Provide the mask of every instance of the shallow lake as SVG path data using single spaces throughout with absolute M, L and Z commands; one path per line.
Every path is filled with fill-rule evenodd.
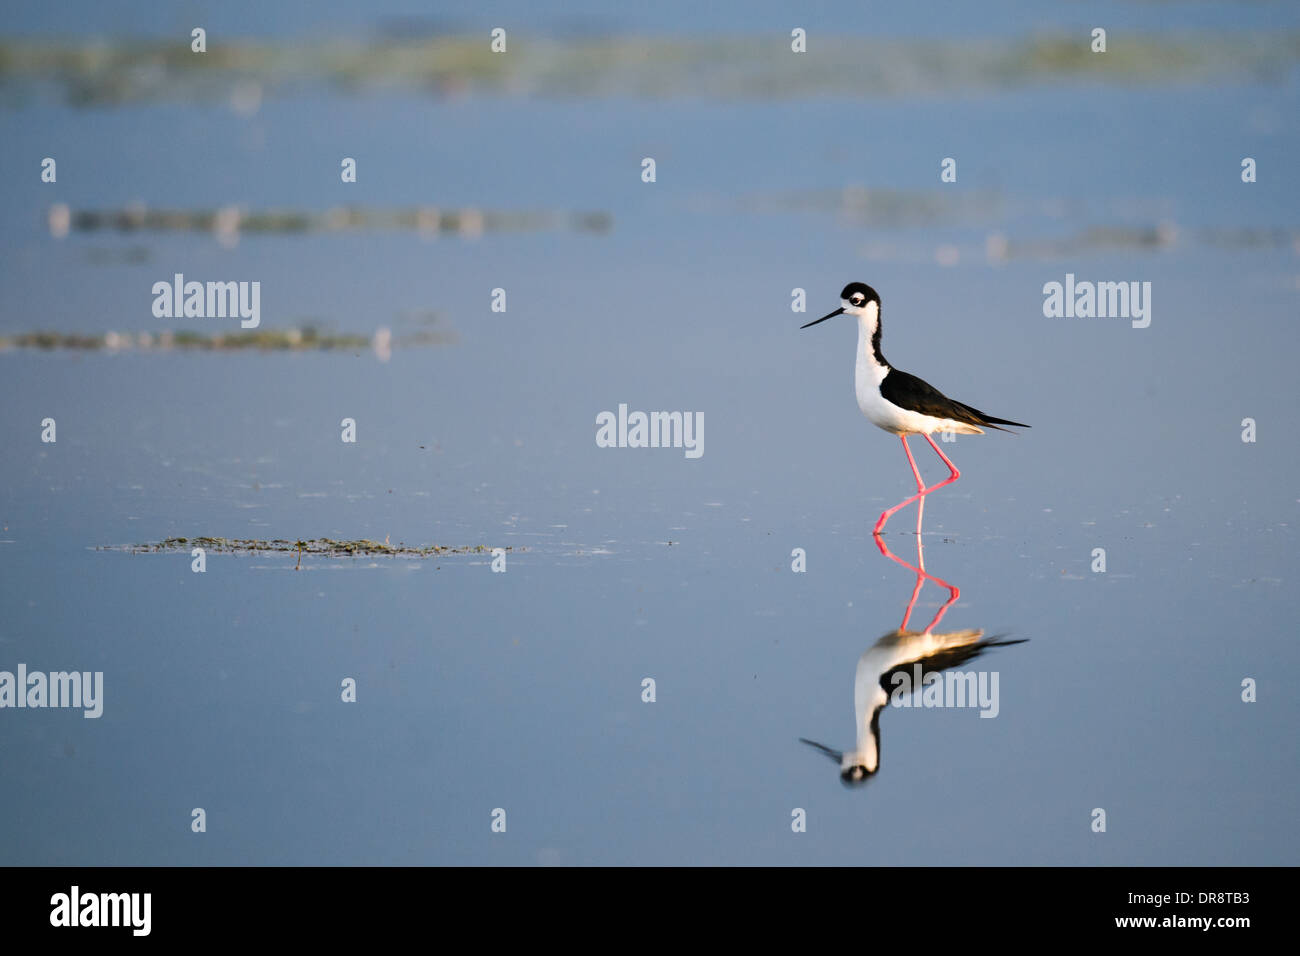
M 1165 9 L 1103 5 L 1117 76 L 1029 55 L 1039 33 L 1087 42 L 1090 25 L 1067 10 L 1030 31 L 1020 3 L 922 26 L 898 11 L 804 25 L 868 85 L 860 90 L 829 65 L 790 67 L 788 18 L 764 4 L 739 40 L 721 13 L 673 5 L 602 20 L 546 18 L 517 3 L 519 61 L 451 69 L 433 86 L 375 47 L 335 77 L 311 57 L 339 38 L 391 38 L 401 10 L 324 3 L 302 22 L 231 4 L 208 34 L 236 36 L 251 66 L 200 74 L 146 59 L 0 73 L 0 284 L 0 670 L 103 672 L 102 711 L 0 708 L 0 861 L 9 864 L 1296 864 L 1297 574 L 1296 314 L 1300 299 L 1297 60 L 1267 43 L 1300 35 L 1300 12 L 1284 6 L 1197 5 L 1175 29 Z M 881 292 L 886 357 L 966 403 L 1034 427 L 940 444 L 964 474 L 925 505 L 925 570 L 961 592 L 934 630 L 1009 640 L 957 668 L 997 676 L 996 717 L 972 707 L 887 706 L 879 716 L 879 768 L 859 787 L 802 737 L 839 752 L 856 747 L 858 661 L 901 626 L 917 576 L 880 553 L 870 532 L 880 512 L 915 489 L 897 440 L 865 422 L 853 398 L 853 323 L 843 318 L 800 332 L 857 279 Z M 196 281 L 260 281 L 260 331 L 346 337 L 338 348 L 159 347 L 161 333 L 239 337 L 237 318 L 155 318 L 151 287 L 180 273 Z M 87 3 L 82 16 L 24 10 L 4 42 L 18 49 L 188 36 L 189 20 L 111 23 Z M 200 574 L 188 549 L 134 554 L 129 546 L 195 537 L 325 539 L 487 550 L 418 556 L 210 552 Z M 620 407 L 703 415 L 699 458 L 680 448 L 598 448 L 596 416 Z M 1147 282 L 1148 319 L 1045 317 L 1045 284 Z M 486 46 L 488 28 L 463 4 L 426 29 Z M 915 564 L 912 511 L 892 518 L 884 542 Z M 920 631 L 951 593 L 926 582 L 909 622 Z M 90 341 L 41 349 L 13 341 L 38 330 Z M 930 481 L 946 472 L 922 440 L 911 443 Z M 248 217 L 277 210 L 300 218 L 257 230 Z M 648 45 L 639 67 L 605 36 Z M 880 41 L 888 71 L 852 63 Z M 1133 61 L 1129 38 L 1175 53 Z M 44 156 L 57 158 L 57 183 L 39 181 Z M 340 182 L 341 158 L 357 159 L 357 182 Z M 939 181 L 943 158 L 956 158 L 957 182 Z M 145 227 L 144 210 L 179 213 Z

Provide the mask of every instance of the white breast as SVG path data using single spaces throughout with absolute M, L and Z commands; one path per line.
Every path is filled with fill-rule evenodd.
M 880 385 L 891 371 L 889 367 L 876 361 L 871 343 L 877 318 L 874 310 L 859 317 L 859 340 L 855 373 L 855 388 L 858 405 L 864 416 L 876 426 L 897 435 L 910 434 L 930 434 L 943 431 L 949 431 L 961 434 L 983 434 L 982 430 L 967 423 L 944 418 L 938 418 L 902 408 L 886 400 L 880 393 Z

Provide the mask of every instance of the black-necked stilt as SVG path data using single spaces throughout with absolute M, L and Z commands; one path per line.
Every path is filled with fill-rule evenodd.
M 855 748 L 849 751 L 839 751 L 805 738 L 798 739 L 835 760 L 839 764 L 841 781 L 850 786 L 864 783 L 878 771 L 880 763 L 880 716 L 899 686 L 893 675 L 903 673 L 912 678 L 919 664 L 922 679 L 958 667 L 972 660 L 991 648 L 1019 643 L 1024 641 L 983 640 L 983 630 L 973 629 L 943 633 L 915 632 L 900 629 L 887 633 L 860 656 L 855 672 L 854 696 L 857 737 Z
M 971 661 L 992 648 L 1024 643 L 1025 639 L 1005 640 L 1000 637 L 985 639 L 982 628 L 939 633 L 933 631 L 960 595 L 960 589 L 924 571 L 922 540 L 917 537 L 918 559 L 914 566 L 891 553 L 878 536 L 877 545 L 886 557 L 915 572 L 916 581 L 900 627 L 884 635 L 859 657 L 855 673 L 854 693 L 857 740 L 854 750 L 839 751 L 806 738 L 798 739 L 839 763 L 842 783 L 851 786 L 863 784 L 878 771 L 880 763 L 880 717 L 892 694 L 898 692 L 897 674 L 915 675 L 919 664 L 921 680 Z M 909 630 L 909 622 L 923 584 L 928 580 L 948 590 L 949 597 L 922 632 Z M 913 680 L 911 686 L 918 690 L 922 685 Z
M 841 293 L 842 307 L 801 327 L 805 329 L 844 313 L 858 318 L 859 330 L 855 380 L 857 400 L 861 411 L 873 424 L 900 437 L 918 488 L 918 493 L 882 513 L 872 533 L 878 535 L 891 515 L 914 501 L 919 501 L 917 531 L 920 535 L 925 495 L 958 480 L 961 473 L 930 437 L 933 432 L 983 434 L 982 426 L 1004 431 L 1000 426 L 1031 427 L 1023 424 L 990 416 L 972 407 L 948 398 L 922 379 L 892 367 L 881 354 L 881 301 L 876 291 L 864 283 L 854 282 L 846 286 Z M 909 434 L 921 434 L 951 471 L 948 478 L 928 488 L 924 485 L 906 439 Z

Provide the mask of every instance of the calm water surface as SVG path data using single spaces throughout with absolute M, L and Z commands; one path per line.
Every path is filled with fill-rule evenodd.
M 1300 297 L 1295 63 L 1267 73 L 1107 83 L 1050 75 L 996 88 L 844 96 L 430 94 L 411 87 L 358 91 L 312 82 L 269 92 L 251 113 L 201 98 L 83 107 L 9 77 L 0 125 L 1 334 L 162 332 L 149 289 L 173 276 L 261 281 L 263 328 L 455 333 L 455 345 L 311 352 L 8 349 L 0 361 L 0 669 L 104 671 L 103 717 L 66 710 L 0 710 L 0 862 L 12 864 L 466 863 L 1295 864 L 1297 599 L 1295 318 Z M 925 569 L 961 591 L 936 628 L 1014 641 L 960 667 L 998 674 L 999 709 L 887 707 L 880 716 L 880 770 L 862 787 L 844 788 L 836 765 L 798 738 L 853 748 L 858 659 L 901 624 L 917 578 L 881 555 L 869 534 L 879 512 L 914 489 L 897 441 L 865 422 L 854 404 L 852 323 L 797 326 L 831 309 L 848 280 L 868 281 L 882 293 L 885 356 L 965 402 L 1034 427 L 944 444 L 964 475 L 926 505 Z M 608 232 L 556 228 L 424 238 L 410 230 L 242 234 L 232 247 L 201 230 L 49 234 L 47 213 L 59 201 L 74 210 L 364 207 L 608 213 Z M 200 535 L 291 540 L 315 537 L 512 548 L 502 575 L 486 553 L 415 559 L 208 554 L 205 574 L 191 573 L 189 556 L 98 549 Z M 619 407 L 704 413 L 704 454 L 595 447 L 595 416 Z M 1081 280 L 1151 282 L 1152 321 L 1044 318 L 1042 285 L 1070 274 Z M 1300 31 L 1294 10 L 1207 4 L 1187 13 L 1191 35 Z M 1000 3 L 991 22 L 888 23 L 892 38 L 1000 39 L 1025 35 L 1019 4 Z M 222 21 L 235 34 L 285 43 L 351 29 L 342 7 L 313 18 Z M 13 37 L 157 36 L 150 23 L 96 24 L 27 10 Z M 1157 11 L 1108 6 L 1112 35 L 1175 36 Z M 595 31 L 693 38 L 681 9 Z M 886 543 L 914 563 L 914 519 L 893 518 Z M 910 621 L 923 628 L 950 594 L 927 582 Z M 172 328 L 237 334 L 237 322 L 189 319 Z M 760 8 L 754 30 L 789 35 L 783 15 Z M 458 34 L 481 32 L 472 11 L 447 8 Z M 914 442 L 927 477 L 945 474 L 926 445 Z M 340 157 L 358 158 L 358 183 L 338 182 Z M 39 183 L 39 159 L 57 157 L 58 184 Z M 958 158 L 958 183 L 938 183 L 939 160 Z M 1043 29 L 1085 31 L 1068 8 Z M 859 12 L 842 28 L 867 40 L 873 28 Z M 1258 183 L 1240 182 L 1241 157 L 1257 159 Z M 564 23 L 532 18 L 529 29 L 564 35 Z M 341 419 L 356 419 L 358 443 L 340 442 Z M 657 183 L 640 182 L 643 157 L 657 159 Z M 808 314 L 790 311 L 793 288 L 806 289 Z M 192 808 L 206 809 L 207 833 L 190 832 Z M 57 443 L 40 442 L 42 419 L 57 420 Z M 490 311 L 492 289 L 507 290 L 507 312 Z M 493 809 L 506 809 L 507 833 L 490 832 Z M 339 701 L 346 677 L 357 680 L 357 703 Z M 729 26 L 701 9 L 706 34 Z

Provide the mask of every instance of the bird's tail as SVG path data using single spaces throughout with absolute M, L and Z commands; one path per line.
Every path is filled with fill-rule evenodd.
M 1007 428 L 1000 428 L 997 426 L 1010 426 L 1027 428 L 1032 427 L 1026 424 L 998 418 L 985 415 L 981 415 L 982 420 L 981 424 L 987 425 L 998 430 L 1007 431 Z

